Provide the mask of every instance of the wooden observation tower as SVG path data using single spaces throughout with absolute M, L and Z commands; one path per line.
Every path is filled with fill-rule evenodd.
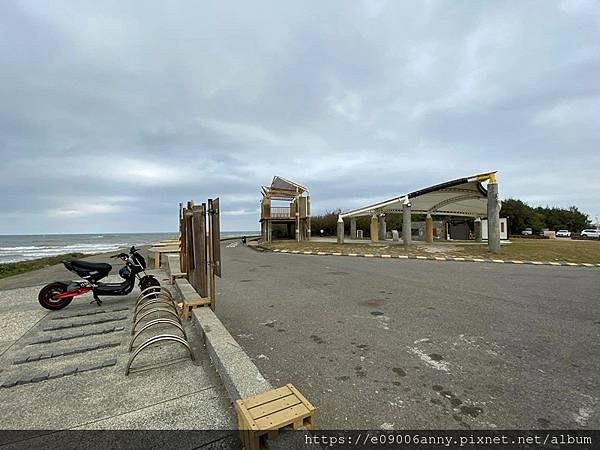
M 261 234 L 263 241 L 268 242 L 272 241 L 274 225 L 285 225 L 283 232 L 289 239 L 294 239 L 298 241 L 306 240 L 310 240 L 311 235 L 310 222 L 310 200 L 309 191 L 307 187 L 301 185 L 278 176 L 275 176 L 270 186 L 262 186 L 261 213 Z M 275 206 L 273 203 L 281 202 L 281 206 Z

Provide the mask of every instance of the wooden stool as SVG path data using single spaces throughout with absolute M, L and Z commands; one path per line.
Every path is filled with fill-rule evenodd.
M 314 415 L 315 408 L 291 383 L 287 385 L 243 400 L 237 400 L 235 405 L 238 418 L 238 425 L 242 442 L 246 450 L 260 450 L 260 437 L 267 434 L 270 439 L 277 437 L 279 430 L 290 425 L 295 429 L 305 427 L 314 431 L 315 424 Z
M 187 319 L 191 318 L 192 310 L 197 307 L 202 307 L 210 305 L 210 300 L 206 298 L 199 297 L 194 299 L 189 299 L 183 298 L 183 319 Z

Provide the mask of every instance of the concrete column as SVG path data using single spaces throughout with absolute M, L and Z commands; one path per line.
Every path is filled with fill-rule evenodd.
M 350 223 L 350 238 L 352 239 L 356 239 L 357 235 L 356 234 L 356 220 L 355 218 L 351 218 Z
M 427 214 L 426 219 L 425 226 L 425 241 L 428 243 L 433 243 L 434 234 L 433 229 L 433 220 L 430 214 Z
M 494 253 L 500 253 L 500 220 L 499 216 L 500 210 L 500 205 L 498 191 L 498 184 L 496 183 L 489 182 L 487 186 L 488 196 L 487 210 L 488 236 L 488 242 L 489 250 Z
M 344 224 L 343 220 L 340 215 L 339 217 L 338 215 L 337 230 L 337 243 L 339 244 L 343 244 L 344 242 Z
M 385 215 L 381 214 L 379 217 L 378 236 L 379 240 L 384 241 L 386 238 L 386 228 Z
M 379 240 L 378 221 L 377 215 L 374 214 L 371 218 L 370 229 L 370 234 L 371 240 L 372 242 L 376 242 Z
M 480 219 L 479 217 L 475 219 L 474 223 L 475 241 L 479 243 L 483 242 L 482 241 L 482 224 L 481 217 Z
M 410 204 L 404 204 L 403 207 L 403 231 L 402 229 L 404 245 L 405 247 L 411 244 L 412 239 L 411 238 L 411 230 L 412 226 L 411 215 L 411 208 Z
M 272 242 L 272 225 L 271 221 L 268 221 L 267 224 L 267 242 Z

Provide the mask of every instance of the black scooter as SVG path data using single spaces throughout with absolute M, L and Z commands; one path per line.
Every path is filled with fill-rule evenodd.
M 112 269 L 112 265 L 105 263 L 95 263 L 79 260 L 62 261 L 66 268 L 86 281 L 56 281 L 43 287 L 38 296 L 39 303 L 46 309 L 57 310 L 65 307 L 76 297 L 92 291 L 94 300 L 98 306 L 102 304 L 99 296 L 118 296 L 130 294 L 135 285 L 135 280 L 139 279 L 139 286 L 142 291 L 152 286 L 160 286 L 159 281 L 153 276 L 145 273 L 146 261 L 133 245 L 128 254 L 122 253 L 111 256 L 111 258 L 120 258 L 126 265 L 119 270 L 119 275 L 125 280 L 120 283 L 101 283 L 100 280 L 108 275 Z

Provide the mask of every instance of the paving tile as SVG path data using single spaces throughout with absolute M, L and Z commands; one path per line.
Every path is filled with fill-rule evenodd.
M 33 375 L 31 379 L 31 382 L 34 383 L 42 381 L 47 380 L 49 376 L 49 372 L 47 371 Z

